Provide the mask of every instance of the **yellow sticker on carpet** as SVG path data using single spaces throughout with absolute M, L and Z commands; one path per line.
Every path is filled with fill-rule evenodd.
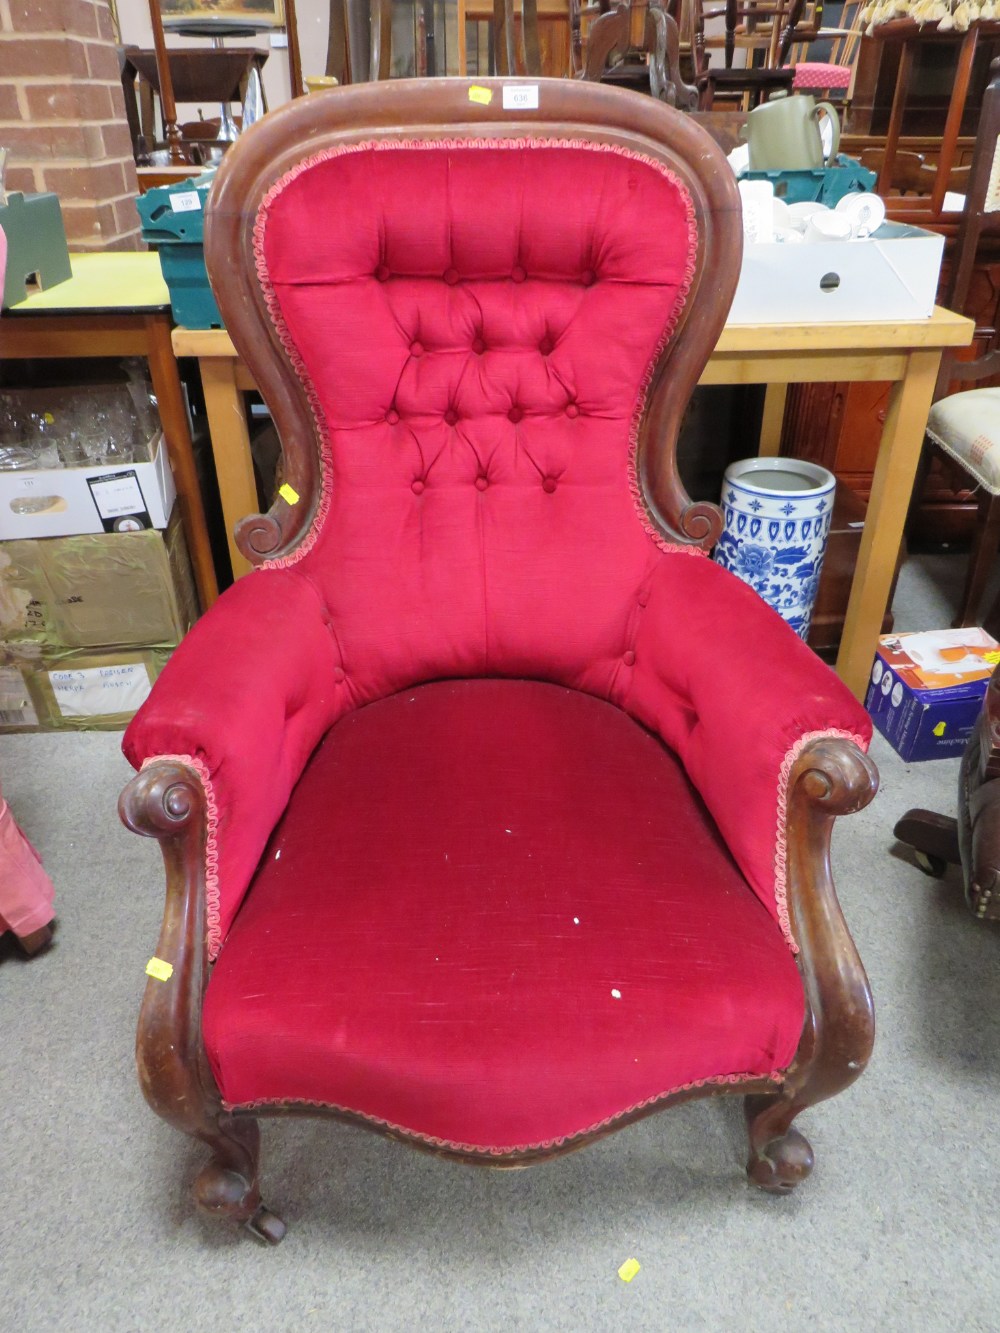
M 618 1275 L 623 1282 L 630 1283 L 639 1272 L 641 1267 L 638 1261 L 634 1257 L 626 1260 L 618 1270 Z

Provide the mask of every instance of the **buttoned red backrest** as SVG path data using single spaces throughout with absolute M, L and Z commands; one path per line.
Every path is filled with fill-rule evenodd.
M 680 313 L 695 266 L 698 241 L 694 205 L 682 181 L 659 160 L 616 145 L 536 139 L 416 141 L 403 138 L 340 145 L 304 160 L 272 185 L 256 216 L 257 275 L 281 339 L 308 392 L 321 439 L 322 501 L 308 537 L 286 561 L 314 582 L 336 639 L 342 666 L 360 701 L 432 677 L 507 674 L 555 679 L 604 694 L 628 657 L 639 611 L 660 560 L 683 559 L 655 532 L 638 494 L 635 463 L 637 433 L 653 366 Z

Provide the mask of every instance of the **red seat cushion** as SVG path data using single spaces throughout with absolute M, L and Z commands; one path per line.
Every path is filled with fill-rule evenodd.
M 804 1018 L 802 982 L 778 926 L 744 881 L 678 762 L 660 742 L 608 702 L 549 683 L 485 679 L 441 682 L 409 690 L 349 714 L 331 729 L 301 778 L 212 973 L 204 1009 L 205 1044 L 226 1103 L 305 1102 L 330 1104 L 437 1142 L 493 1152 L 558 1143 L 690 1083 L 780 1072 L 794 1057 Z

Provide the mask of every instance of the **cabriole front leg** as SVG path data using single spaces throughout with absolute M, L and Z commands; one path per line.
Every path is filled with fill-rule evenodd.
M 213 1157 L 196 1178 L 192 1195 L 205 1213 L 239 1222 L 272 1244 L 284 1236 L 284 1224 L 261 1205 L 258 1174 L 259 1130 L 255 1119 L 235 1119 L 225 1112 L 205 1054 L 201 1030 L 202 1005 L 208 974 L 205 934 L 205 856 L 207 813 L 205 793 L 197 772 L 181 763 L 166 760 L 150 763 L 125 787 L 119 802 L 120 817 L 130 830 L 159 840 L 166 870 L 167 893 L 156 957 L 173 969 L 165 980 L 149 977 L 139 1017 L 136 1052 L 139 1081 L 148 1104 L 167 1122 L 212 1147 Z
M 779 1094 L 748 1097 L 745 1104 L 750 1144 L 748 1174 L 753 1182 L 768 1192 L 787 1193 L 809 1174 L 813 1165 L 812 1147 L 792 1123 L 799 1112 L 844 1090 L 864 1071 L 874 1043 L 874 1011 L 867 977 L 840 909 L 830 869 L 830 843 L 834 818 L 863 809 L 877 792 L 878 774 L 873 764 L 851 740 L 824 737 L 804 747 L 789 779 L 787 819 L 787 889 L 791 928 L 800 950 L 798 959 L 806 996 L 806 1019 L 798 1053 Z

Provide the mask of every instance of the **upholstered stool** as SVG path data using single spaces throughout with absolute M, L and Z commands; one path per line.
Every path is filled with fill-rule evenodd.
M 51 881 L 42 866 L 39 856 L 18 827 L 7 804 L 0 794 L 0 934 L 12 930 L 24 952 L 30 955 L 38 952 L 50 942 L 54 892 Z

